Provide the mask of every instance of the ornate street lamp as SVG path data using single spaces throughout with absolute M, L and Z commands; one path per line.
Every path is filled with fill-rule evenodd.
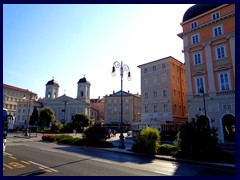
M 112 76 L 114 77 L 116 74 L 115 69 L 118 68 L 120 69 L 121 83 L 121 114 L 120 131 L 120 139 L 119 148 L 121 149 L 125 149 L 124 141 L 123 130 L 123 102 L 122 97 L 123 81 L 123 73 L 124 71 L 128 72 L 128 78 L 126 78 L 130 81 L 131 79 L 130 70 L 128 66 L 129 65 L 124 64 L 123 66 L 123 62 L 119 63 L 118 61 L 115 61 L 112 68 Z
M 25 128 L 26 128 L 24 136 L 29 136 L 30 139 L 29 128 L 29 122 L 30 108 L 31 104 L 32 94 L 30 94 L 30 98 L 28 102 L 27 100 L 27 112 L 28 110 L 27 114 L 27 118 L 25 120 Z M 26 96 L 25 93 L 23 99 L 26 100 Z

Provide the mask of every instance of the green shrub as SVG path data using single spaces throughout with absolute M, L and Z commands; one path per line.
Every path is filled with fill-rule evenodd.
M 60 129 L 60 133 L 72 133 L 74 129 L 74 127 L 73 123 L 66 123 L 68 124 L 64 124 L 62 128 Z
M 69 144 L 73 145 L 75 141 L 75 138 L 71 137 L 65 137 L 63 138 L 58 140 L 57 142 L 60 143 Z
M 132 147 L 132 151 L 153 155 L 158 153 L 158 150 L 160 146 L 160 135 L 157 129 L 152 128 L 148 127 L 145 128 L 147 129 L 142 130 L 135 141 L 135 143 Z
M 216 128 L 212 127 L 212 128 L 206 123 L 202 123 L 203 119 L 205 121 L 201 115 L 200 118 L 199 116 L 197 120 L 196 123 L 194 118 L 190 123 L 181 126 L 176 138 L 175 142 L 174 140 L 174 145 L 180 150 L 182 155 L 191 157 L 200 156 L 205 156 L 205 154 L 209 154 L 214 151 L 217 147 L 218 138 L 217 137 Z
M 159 146 L 161 147 L 158 149 L 158 154 L 163 155 L 171 155 L 171 156 L 176 154 L 178 150 L 179 149 L 175 146 L 168 144 L 164 144 Z
M 103 125 L 97 123 L 92 125 L 83 132 L 85 138 L 89 139 L 91 142 L 106 141 L 106 140 L 108 137 L 108 129 L 104 127 L 103 126 Z

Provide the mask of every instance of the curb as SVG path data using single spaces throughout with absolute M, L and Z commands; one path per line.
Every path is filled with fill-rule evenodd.
M 236 168 L 237 167 L 233 164 L 221 163 L 205 162 L 190 160 L 179 158 L 174 158 L 170 156 L 157 155 L 151 156 L 153 155 L 148 155 L 140 153 L 136 153 L 129 150 L 121 151 L 117 151 L 113 149 L 101 148 L 96 148 L 102 150 L 114 152 L 124 154 L 134 155 L 148 157 L 152 158 L 165 160 L 169 161 L 178 162 L 182 162 L 191 164 L 195 164 L 207 166 L 227 169 L 231 170 L 235 170 Z
M 152 158 L 159 159 L 176 162 L 182 162 L 191 164 L 195 164 L 207 166 L 212 167 L 223 168 L 231 170 L 236 170 L 236 166 L 235 164 L 221 163 L 207 162 L 201 161 L 187 160 L 189 159 L 175 158 L 170 156 L 158 155 L 149 155 L 141 153 L 138 153 L 130 151 L 130 149 L 119 150 L 113 149 L 118 147 L 116 146 L 113 148 L 102 148 L 98 147 L 82 146 L 78 146 L 78 147 L 86 149 L 96 149 L 105 151 L 109 151 L 117 153 L 133 155 L 138 156 L 142 156 Z M 40 137 L 37 136 L 29 137 L 24 136 L 20 136 L 14 135 L 13 137 L 23 138 L 28 139 L 38 140 L 42 140 L 41 138 L 39 139 L 35 139 Z

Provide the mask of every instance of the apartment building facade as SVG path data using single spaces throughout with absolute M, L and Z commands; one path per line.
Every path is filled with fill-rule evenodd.
M 218 133 L 219 142 L 235 142 L 235 4 L 202 4 L 190 7 L 185 13 L 181 24 L 183 31 L 177 35 L 183 39 L 183 45 L 186 67 L 187 89 L 187 98 L 189 121 L 194 118 L 196 114 L 205 116 L 208 118 L 210 126 L 216 127 L 218 129 L 217 133 Z
M 123 106 L 123 128 L 128 131 L 132 123 L 137 122 L 140 120 L 141 108 L 141 96 L 138 94 L 133 94 L 129 92 L 122 91 L 122 96 L 123 102 L 122 100 Z M 120 129 L 121 115 L 121 91 L 118 91 L 118 92 L 108 95 L 105 96 L 104 111 L 104 126 L 110 128 L 114 128 L 112 129 L 118 130 Z
M 185 64 L 170 56 L 165 58 L 143 64 L 138 66 L 141 70 L 141 96 L 142 94 L 141 103 L 141 123 L 135 123 L 134 128 L 140 130 L 146 127 L 146 125 L 156 128 L 160 131 L 175 131 L 182 124 L 187 122 L 187 115 L 186 92 L 186 85 L 185 68 Z
M 3 84 L 3 108 L 9 109 L 8 110 L 10 115 L 14 116 L 13 121 L 10 122 L 9 127 L 11 129 L 12 129 L 15 122 L 16 121 L 18 121 L 17 113 L 18 103 L 24 101 L 24 100 L 28 100 L 32 98 L 35 99 L 37 98 L 37 94 L 28 90 L 29 89 L 25 89 L 10 85 L 6 84 Z
M 99 97 L 95 99 L 91 99 L 90 101 L 91 113 L 91 119 L 94 119 L 96 123 L 97 122 L 102 122 L 104 119 L 104 106 L 105 98 L 101 98 Z

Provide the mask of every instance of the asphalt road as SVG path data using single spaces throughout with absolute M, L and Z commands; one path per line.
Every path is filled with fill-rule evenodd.
M 25 141 L 19 139 L 19 143 L 15 138 L 15 141 L 10 142 L 7 147 L 6 151 L 3 155 L 3 176 L 224 176 L 233 176 L 234 172 L 230 170 L 226 170 L 191 164 L 168 161 L 149 158 L 151 157 L 143 157 L 106 151 L 93 148 L 85 148 L 74 146 L 62 145 L 51 143 L 27 140 Z

